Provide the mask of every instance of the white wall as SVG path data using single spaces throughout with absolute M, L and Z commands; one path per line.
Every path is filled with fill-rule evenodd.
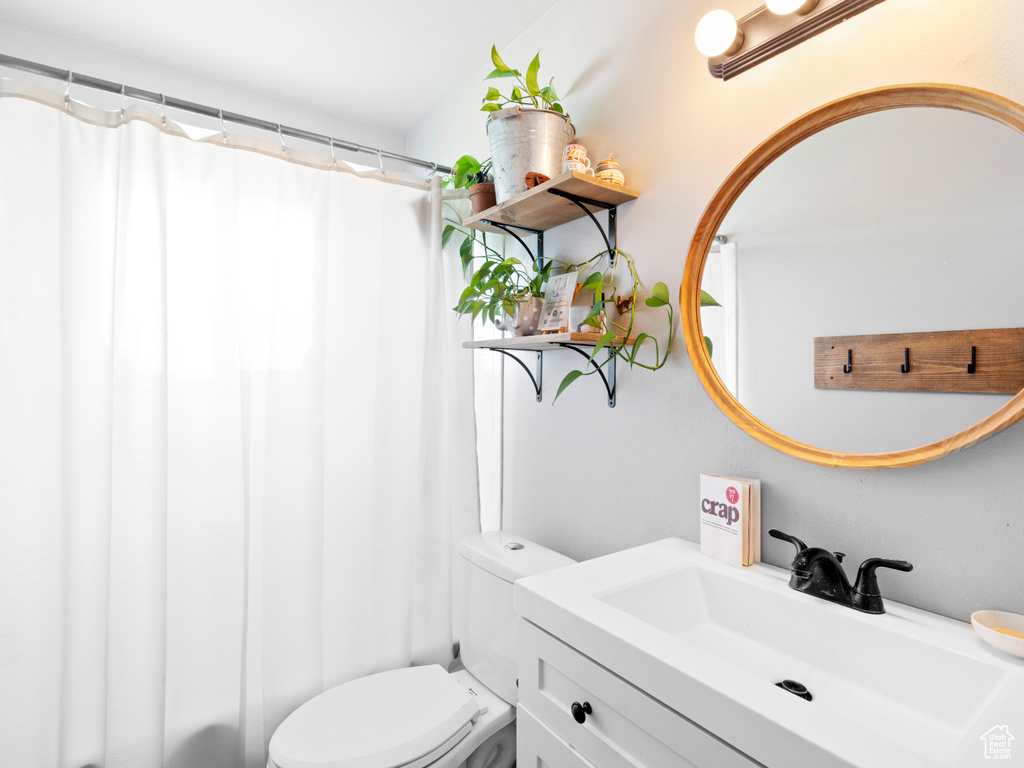
M 406 137 L 362 122 L 240 88 L 212 79 L 22 24 L 0 17 L 0 53 L 102 79 L 233 112 L 402 154 L 406 153 Z M 118 108 L 121 96 L 75 86 L 71 95 L 90 104 L 104 108 Z M 32 80 L 60 92 L 64 87 L 53 79 L 31 77 L 16 71 L 0 67 L 0 76 Z M 344 153 L 338 150 L 337 158 L 369 165 L 376 165 L 375 155 Z M 285 143 L 309 151 L 328 151 L 288 138 Z M 189 115 L 187 120 L 216 129 L 216 121 L 209 121 L 201 116 Z M 240 126 L 228 123 L 229 132 L 268 136 Z M 385 162 L 386 167 L 401 168 L 406 166 Z M 169 120 L 178 117 L 168 110 Z
M 537 404 L 521 371 L 506 366 L 505 526 L 575 558 L 587 558 L 667 536 L 698 537 L 698 476 L 701 471 L 762 477 L 764 528 L 779 527 L 813 544 L 846 551 L 852 563 L 869 556 L 900 557 L 915 563 L 913 573 L 882 573 L 882 591 L 893 598 L 964 620 L 973 609 L 988 607 L 1024 612 L 1024 427 L 1012 428 L 957 455 L 905 470 L 837 470 L 802 463 L 755 442 L 718 411 L 700 385 L 680 343 L 668 368 L 657 373 L 620 371 L 618 405 L 608 410 L 597 381 L 576 382 L 552 408 L 554 388 L 577 356 L 552 353 L 545 358 L 545 403 Z M 694 27 L 703 13 L 719 5 L 742 17 L 758 0 L 644 0 L 563 0 L 504 53 L 507 62 L 523 68 L 537 50 L 542 50 L 542 78 L 553 74 L 582 141 L 595 157 L 618 152 L 627 179 L 643 196 L 620 210 L 619 245 L 634 256 L 648 289 L 656 280 L 679 286 L 688 244 L 703 209 L 731 169 L 764 138 L 794 118 L 830 100 L 867 88 L 910 82 L 947 82 L 982 88 L 1024 103 L 1024 5 L 1018 0 L 889 0 L 728 82 L 713 79 L 692 43 Z M 466 152 L 488 155 L 481 104 L 489 41 L 480 41 L 480 70 L 410 134 L 410 152 L 446 161 Z M 597 242 L 588 222 L 570 224 L 545 238 L 550 255 L 597 252 Z M 790 546 L 765 537 L 764 559 L 783 566 L 791 558 Z

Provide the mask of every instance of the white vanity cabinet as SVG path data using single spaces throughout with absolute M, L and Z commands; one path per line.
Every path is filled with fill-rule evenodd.
M 748 768 L 759 765 L 662 703 L 527 620 L 520 619 L 518 763 L 522 768 L 564 768 L 583 766 L 602 768 Z M 573 713 L 574 703 L 584 722 L 579 723 Z

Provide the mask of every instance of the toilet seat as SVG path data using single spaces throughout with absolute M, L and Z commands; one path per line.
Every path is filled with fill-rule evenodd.
M 323 692 L 294 711 L 276 730 L 269 746 L 271 763 L 279 768 L 422 768 L 450 750 L 472 730 L 472 722 L 481 711 L 475 696 L 437 664 L 388 671 L 354 680 Z

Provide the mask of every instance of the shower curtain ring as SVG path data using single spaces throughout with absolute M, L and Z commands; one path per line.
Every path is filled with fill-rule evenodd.
M 222 143 L 227 143 L 227 135 L 226 126 L 223 114 L 223 109 L 218 107 L 218 114 L 222 131 Z
M 334 141 L 333 137 L 329 137 L 329 143 L 332 162 L 332 167 L 336 167 L 337 163 L 336 159 Z
M 279 137 L 282 153 L 286 153 L 287 149 L 284 142 L 282 128 L 280 122 L 277 126 L 277 130 Z
M 126 86 L 122 84 L 121 89 L 121 95 L 120 120 L 123 124 L 124 121 L 126 104 Z
M 377 149 L 377 154 L 378 158 L 379 168 L 382 174 L 384 173 L 383 161 L 382 154 L 382 149 Z
M 67 109 L 69 105 L 70 99 L 70 91 L 72 83 L 73 75 L 72 71 L 68 69 L 67 76 L 67 80 L 64 98 L 65 109 Z
M 161 103 L 160 104 L 160 113 L 162 128 L 166 129 L 166 118 L 165 114 L 166 104 L 165 94 L 160 94 Z
M 437 172 L 437 164 L 436 162 L 432 162 L 432 166 L 430 174 L 428 178 L 429 179 L 433 179 Z

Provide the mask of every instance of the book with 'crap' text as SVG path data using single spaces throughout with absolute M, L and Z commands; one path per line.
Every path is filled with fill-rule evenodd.
M 748 566 L 760 561 L 760 480 L 703 474 L 700 480 L 700 543 L 702 552 L 737 567 Z

